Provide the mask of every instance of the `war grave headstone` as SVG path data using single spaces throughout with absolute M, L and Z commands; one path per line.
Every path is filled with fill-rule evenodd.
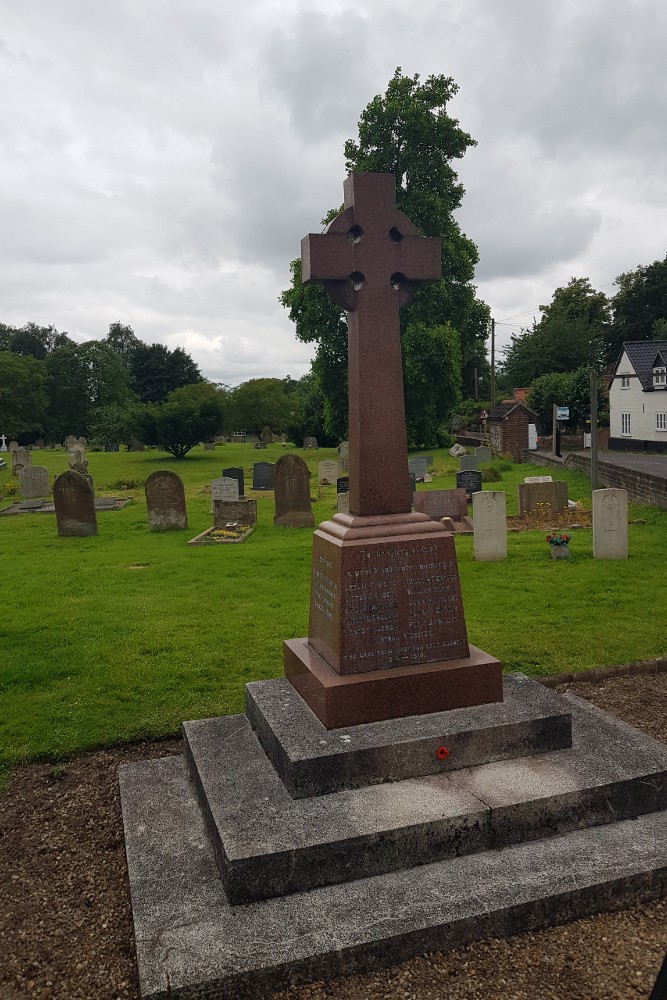
M 22 497 L 26 499 L 32 499 L 49 495 L 50 490 L 48 469 L 46 467 L 29 465 L 21 468 L 19 474 L 19 491 Z
M 238 484 L 238 489 L 239 497 L 244 497 L 244 475 L 242 467 L 231 467 L 222 470 L 222 477 L 236 479 Z
M 146 480 L 145 490 L 149 527 L 155 531 L 185 530 L 188 526 L 184 486 L 182 479 L 177 474 L 167 470 L 159 470 L 152 473 Z
M 339 472 L 345 474 L 349 472 L 349 441 L 344 441 L 339 443 L 338 448 L 338 460 Z
M 318 443 L 316 438 L 312 436 L 308 436 L 304 438 L 303 445 L 303 449 L 318 449 Z
M 7 452 L 8 450 L 6 442 L 7 441 L 6 437 L 4 434 L 0 435 L 0 452 Z
M 418 481 L 423 479 L 427 472 L 428 466 L 428 462 L 426 456 L 413 456 L 408 459 L 408 469 L 409 473 L 414 474 Z
M 318 463 L 318 481 L 319 485 L 331 485 L 337 482 L 339 471 L 339 466 L 337 460 L 326 460 Z
M 592 490 L 593 557 L 597 559 L 610 559 L 623 560 L 628 558 L 628 495 L 626 490 L 615 488 Z
M 12 459 L 12 476 L 18 476 L 21 469 L 30 465 L 32 461 L 30 452 L 25 447 L 18 447 L 11 451 Z
M 184 723 L 185 755 L 123 766 L 119 775 L 140 984 L 144 997 L 248 994 L 338 975 L 434 949 L 452 949 L 481 936 L 491 937 L 581 916 L 666 892 L 667 826 L 664 821 L 667 748 L 572 696 L 563 696 L 520 674 L 501 678 L 497 660 L 467 644 L 453 536 L 442 525 L 410 509 L 398 315 L 419 281 L 440 276 L 440 242 L 421 237 L 395 204 L 394 175 L 353 175 L 346 181 L 344 209 L 323 234 L 310 234 L 302 243 L 303 280 L 321 280 L 349 317 L 350 511 L 322 523 L 314 534 L 309 636 L 284 643 L 286 677 L 246 684 L 246 714 Z
M 274 525 L 286 527 L 314 527 L 314 522 L 310 492 L 310 474 L 307 464 L 297 454 L 286 454 L 279 458 L 275 466 L 275 506 Z
M 473 469 L 462 471 L 456 473 L 456 485 L 457 489 L 464 489 L 466 493 L 467 502 L 472 504 L 472 498 L 474 494 L 482 490 L 482 473 Z
M 259 462 L 253 464 L 253 490 L 270 490 L 274 489 L 274 482 L 275 464 L 267 462 Z
M 478 446 L 475 451 L 475 456 L 478 462 L 488 462 L 492 460 L 492 451 L 490 447 L 484 446 Z
M 479 460 L 476 454 L 474 455 L 467 454 L 459 457 L 459 469 L 461 472 L 470 471 L 477 471 L 479 467 Z
M 497 561 L 505 559 L 507 555 L 506 495 L 504 491 L 474 492 L 472 499 L 473 509 L 474 547 L 474 557 L 476 561 Z
M 518 507 L 520 516 L 533 513 L 546 512 L 556 515 L 565 511 L 568 505 L 568 492 L 567 481 L 545 481 L 533 483 L 518 483 Z
M 71 469 L 55 478 L 53 489 L 53 494 L 58 534 L 62 537 L 83 537 L 97 535 L 97 524 L 93 491 L 87 479 L 79 473 Z

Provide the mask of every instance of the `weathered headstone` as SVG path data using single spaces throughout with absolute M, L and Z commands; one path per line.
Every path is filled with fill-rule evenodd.
M 349 441 L 344 441 L 339 443 L 338 448 L 338 463 L 340 472 L 346 474 L 349 472 Z
M 434 490 L 415 492 L 413 500 L 415 511 L 425 514 L 434 521 L 439 521 L 445 516 L 455 521 L 461 519 L 467 515 L 467 501 L 465 489 L 455 489 L 453 490 Z
M 28 499 L 47 496 L 50 492 L 49 477 L 48 468 L 39 466 L 23 466 L 19 472 L 19 489 L 21 496 Z
M 455 443 L 449 450 L 450 456 L 455 457 L 460 457 L 464 455 L 468 454 L 467 449 L 463 446 L 457 443 Z
M 292 453 L 281 456 L 275 464 L 275 508 L 274 525 L 290 527 L 310 527 L 314 526 L 310 492 L 310 474 L 307 464 L 297 455 Z
M 518 484 L 518 504 L 520 517 L 529 514 L 555 515 L 564 512 L 567 508 L 568 494 L 567 481 L 549 482 L 525 483 Z
M 18 476 L 22 468 L 31 465 L 31 454 L 26 448 L 18 447 L 11 451 L 12 461 L 12 476 Z
M 76 443 L 78 439 L 76 435 L 67 435 L 64 440 L 63 445 L 64 449 L 69 452 Z
M 237 480 L 238 486 L 239 497 L 244 497 L 244 478 L 243 469 L 240 467 L 231 467 L 222 470 L 222 476 L 228 478 L 233 478 Z
M 231 522 L 244 526 L 253 527 L 257 521 L 257 500 L 241 497 L 236 500 L 213 500 L 212 504 L 213 512 L 213 528 L 218 529 L 223 529 Z
M 492 460 L 492 450 L 487 446 L 478 446 L 475 451 L 475 456 L 479 462 L 488 462 Z
M 69 452 L 68 456 L 69 468 L 77 472 L 82 475 L 88 475 L 88 461 L 83 450 L 78 447 L 74 447 L 74 449 Z
M 253 490 L 270 490 L 274 489 L 274 476 L 275 464 L 267 462 L 259 462 L 253 464 Z
M 54 483 L 53 494 L 58 534 L 62 537 L 81 537 L 97 535 L 97 525 L 93 490 L 84 476 L 70 469 L 56 478 Z
M 408 459 L 408 467 L 409 473 L 414 474 L 417 480 L 423 480 L 428 468 L 428 461 L 426 456 L 413 456 Z
M 338 477 L 336 484 L 337 486 L 337 493 L 349 493 L 349 475 L 344 477 Z
M 263 444 L 268 444 L 272 443 L 273 439 L 273 435 L 271 429 L 266 425 L 261 432 L 260 438 Z
M 479 466 L 479 460 L 477 455 L 465 454 L 467 455 L 460 456 L 459 465 L 459 469 L 461 472 L 478 470 Z
M 474 492 L 472 499 L 473 511 L 474 545 L 474 558 L 478 561 L 496 561 L 506 559 L 507 553 L 506 494 L 502 491 Z
M 482 490 L 482 475 L 480 471 L 472 470 L 461 471 L 456 474 L 456 488 L 465 490 L 468 503 L 472 503 L 472 495 Z
M 628 558 L 628 495 L 625 489 L 596 489 L 592 493 L 593 555 L 595 559 L 610 559 L 623 560 Z
M 9 452 L 15 452 L 20 447 L 17 441 L 15 440 L 10 440 L 8 448 Z
M 213 502 L 220 501 L 237 501 L 239 498 L 239 487 L 238 480 L 234 477 L 225 477 L 223 476 L 212 481 L 211 488 L 211 497 Z
M 338 462 L 334 460 L 326 460 L 318 463 L 318 483 L 321 485 L 329 485 L 335 483 L 338 477 L 339 469 Z
M 211 442 L 204 442 L 203 446 L 205 451 L 214 451 L 215 449 L 215 442 L 209 441 Z
M 303 449 L 318 449 L 318 443 L 316 438 L 312 436 L 308 436 L 304 438 L 303 445 Z
M 146 481 L 145 490 L 149 524 L 150 528 L 156 531 L 181 530 L 188 528 L 184 487 L 183 482 L 177 474 L 166 470 L 159 470 L 152 473 Z

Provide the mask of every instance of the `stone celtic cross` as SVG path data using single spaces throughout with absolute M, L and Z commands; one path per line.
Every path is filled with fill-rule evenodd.
M 310 234 L 302 240 L 302 282 L 320 282 L 348 314 L 348 342 L 350 514 L 373 516 L 410 512 L 412 499 L 409 485 L 399 318 L 399 307 L 409 301 L 421 281 L 436 280 L 441 277 L 440 240 L 419 236 L 416 228 L 396 206 L 394 174 L 351 174 L 344 183 L 344 208 L 323 234 Z

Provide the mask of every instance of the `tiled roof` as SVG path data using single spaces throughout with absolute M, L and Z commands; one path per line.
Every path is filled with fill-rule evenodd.
M 494 410 L 489 415 L 488 420 L 498 421 L 506 419 L 512 412 L 518 408 L 524 409 L 531 416 L 536 417 L 536 414 L 532 411 L 522 402 L 518 400 L 505 400 L 496 406 Z
M 653 391 L 652 371 L 657 359 L 657 366 L 664 365 L 667 357 L 667 341 L 643 341 L 625 342 L 623 348 L 636 372 L 644 391 Z M 620 357 L 614 372 L 616 377 Z

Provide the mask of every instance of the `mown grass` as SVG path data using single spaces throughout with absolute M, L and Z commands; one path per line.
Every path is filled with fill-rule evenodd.
M 98 513 L 99 536 L 87 539 L 59 539 L 52 514 L 0 518 L 0 598 L 3 611 L 0 629 L 0 764 L 46 756 L 56 758 L 86 747 L 175 733 L 183 719 L 242 711 L 244 682 L 282 674 L 282 640 L 307 634 L 311 531 L 273 528 L 273 494 L 258 494 L 258 526 L 243 544 L 189 549 L 185 541 L 211 525 L 209 483 L 226 466 L 243 465 L 248 489 L 253 461 L 275 461 L 283 451 L 278 445 L 259 452 L 246 445 L 222 445 L 213 454 L 200 448 L 179 463 L 159 452 L 88 455 L 98 494 L 125 495 L 111 484 L 142 481 L 157 468 L 173 468 L 184 480 L 188 504 L 189 530 L 159 534 L 148 530 L 143 488 L 128 490 L 135 502 L 121 511 Z M 543 530 L 509 534 L 508 559 L 502 563 L 474 563 L 471 538 L 457 537 L 456 544 L 470 641 L 500 657 L 507 669 L 536 674 L 575 670 L 659 655 L 665 651 L 664 619 L 656 605 L 663 582 L 663 554 L 667 514 L 654 508 L 632 509 L 646 524 L 630 526 L 630 560 L 611 563 L 592 560 L 590 528 L 574 531 L 571 560 L 551 561 Z M 516 483 L 545 470 L 523 465 L 504 472 L 502 481 L 485 484 L 485 488 L 507 490 L 509 514 L 516 511 Z M 433 452 L 436 478 L 427 488 L 453 488 L 457 462 L 444 452 Z M 335 503 L 335 489 L 313 487 L 315 522 L 331 517 Z M 32 458 L 55 474 L 65 470 L 68 461 L 63 451 L 41 451 Z M 583 476 L 565 472 L 571 498 L 589 500 L 591 486 Z M 319 460 L 335 457 L 335 450 L 300 452 L 315 472 Z M 10 475 L 1 471 L 0 491 Z

